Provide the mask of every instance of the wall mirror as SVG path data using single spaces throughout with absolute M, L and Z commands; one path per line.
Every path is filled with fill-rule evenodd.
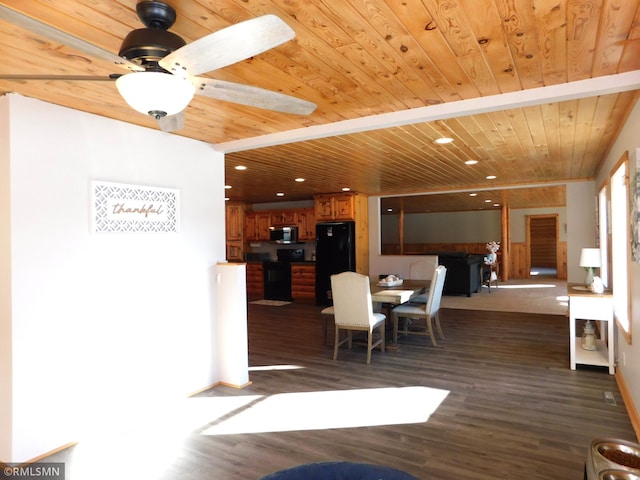
M 448 248 L 454 244 L 480 245 L 492 240 L 500 241 L 504 226 L 502 211 L 504 206 L 509 210 L 510 225 L 506 226 L 511 236 L 522 237 L 525 232 L 513 231 L 514 226 L 524 225 L 524 217 L 535 213 L 565 210 L 566 204 L 566 185 L 547 186 L 514 188 L 446 193 L 425 194 L 409 196 L 381 197 L 380 202 L 381 251 L 382 255 L 417 254 Z

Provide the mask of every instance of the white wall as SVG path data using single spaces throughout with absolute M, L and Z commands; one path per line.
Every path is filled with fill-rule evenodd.
M 487 242 L 500 237 L 501 231 L 501 212 L 497 210 L 485 210 L 487 211 L 434 213 L 427 213 L 405 214 L 404 219 L 404 243 L 478 243 Z M 383 222 L 381 234 L 383 243 L 398 243 L 398 232 L 399 216 L 395 214 L 385 214 L 382 218 Z
M 488 242 L 492 240 L 499 241 L 501 230 L 501 214 L 499 210 L 485 210 L 473 212 L 454 212 L 405 215 L 404 224 L 404 237 L 405 243 L 477 243 Z
M 214 383 L 218 380 L 214 271 L 216 263 L 224 260 L 224 158 L 207 144 L 149 129 L 143 128 L 13 95 L 0 98 L 0 125 L 10 125 L 10 151 L 0 150 L 2 173 L 10 172 L 10 206 L 3 191 L 0 197 L 0 266 L 6 267 L 6 235 L 10 233 L 10 299 L 5 292 L 6 275 L 0 276 L 4 293 L 0 295 L 0 338 L 11 338 L 13 369 L 8 383 L 4 377 L 0 401 L 0 431 L 13 431 L 9 446 L 5 435 L 0 440 L 0 460 L 23 461 L 90 434 L 116 429 L 163 403 Z M 90 180 L 96 180 L 179 189 L 180 197 L 180 234 L 94 234 L 90 232 Z M 3 373 L 9 360 L 5 351 L 0 356 Z M 1 128 L 0 139 L 6 140 L 6 132 Z
M 638 339 L 640 335 L 640 265 L 630 260 L 629 265 L 631 316 L 633 343 L 629 344 L 620 332 L 617 336 L 617 346 L 618 372 L 623 378 L 631 393 L 636 410 L 640 410 L 640 343 Z M 640 124 L 640 102 L 636 102 L 625 124 L 608 156 L 597 174 L 595 185 L 601 185 L 608 179 L 612 169 L 626 150 L 629 155 L 629 162 L 630 194 L 634 189 L 634 181 L 637 170 L 637 164 L 640 159 L 638 128 Z M 597 194 L 594 189 L 593 195 Z
M 559 207 L 555 208 L 540 208 L 514 209 L 510 210 L 510 236 L 511 242 L 518 243 L 525 243 L 527 231 L 526 226 L 526 217 L 536 215 L 558 215 L 559 231 L 558 233 L 559 241 L 566 241 L 567 237 L 567 230 L 566 207 Z
M 567 267 L 569 283 L 584 283 L 585 273 L 583 268 L 578 265 L 582 248 L 596 247 L 595 208 L 595 190 L 593 181 L 586 182 L 573 182 L 567 184 L 566 198 L 567 208 Z
M 501 210 L 487 210 L 485 211 L 411 214 L 405 215 L 404 224 L 404 238 L 406 243 L 480 243 L 494 240 L 499 241 L 501 234 Z M 558 214 L 558 220 L 560 225 L 559 236 L 560 241 L 566 241 L 566 207 L 550 208 L 514 209 L 510 210 L 511 231 L 511 242 L 526 242 L 526 216 L 533 215 Z M 398 243 L 398 215 L 391 215 L 385 214 L 383 218 L 382 233 L 382 243 Z
M 9 122 L 7 121 L 9 114 L 9 103 L 0 99 L 0 459 L 8 458 L 2 453 L 11 451 L 12 435 L 12 419 L 11 415 L 12 401 L 10 378 L 12 369 L 12 346 L 11 301 L 11 280 L 10 209 L 11 202 L 10 197 L 10 135 Z
M 387 274 L 401 274 L 405 278 L 410 278 L 410 264 L 416 261 L 425 260 L 429 260 L 433 261 L 435 270 L 435 264 L 437 260 L 437 256 L 414 255 L 380 255 L 381 238 L 380 223 L 380 197 L 372 197 L 368 198 L 369 247 L 369 276 L 375 279 L 378 275 Z

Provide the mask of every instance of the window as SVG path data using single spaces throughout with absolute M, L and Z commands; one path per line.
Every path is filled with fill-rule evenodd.
M 609 268 L 608 264 L 609 252 L 609 237 L 610 231 L 608 205 L 607 197 L 608 191 L 606 184 L 599 192 L 598 197 L 598 208 L 599 242 L 599 246 L 601 253 L 601 258 L 600 277 L 605 287 L 609 287 Z
M 611 175 L 611 258 L 612 270 L 611 275 L 614 305 L 614 316 L 626 339 L 630 343 L 631 335 L 631 325 L 629 319 L 629 283 L 628 268 L 630 244 L 629 240 L 628 215 L 628 199 L 627 154 L 625 153 Z

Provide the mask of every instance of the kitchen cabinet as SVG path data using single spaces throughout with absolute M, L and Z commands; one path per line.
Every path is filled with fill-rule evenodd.
M 243 241 L 226 241 L 226 261 L 232 262 L 243 261 Z
M 316 223 L 315 218 L 315 208 L 303 208 L 298 211 L 297 218 L 298 232 L 299 236 L 299 240 L 304 242 L 309 241 L 315 241 L 316 236 L 315 227 Z
M 324 194 L 315 196 L 315 218 L 317 222 L 326 221 L 351 221 L 356 220 L 356 194 L 352 193 L 343 193 L 339 194 Z
M 263 263 L 248 263 L 246 268 L 247 297 L 251 300 L 261 299 L 264 298 L 264 288 L 263 267 Z
M 226 233 L 226 241 L 243 241 L 244 219 L 244 205 L 242 204 L 231 203 L 226 205 L 225 227 Z
M 297 210 L 283 210 L 281 211 L 272 211 L 270 215 L 270 225 L 276 225 L 293 226 L 297 224 Z
M 242 261 L 244 252 L 244 208 L 244 204 L 234 203 L 228 203 L 225 208 L 225 224 L 226 246 L 226 257 L 227 261 Z
M 246 241 L 269 241 L 270 211 L 246 211 L 244 217 L 244 236 Z
M 293 301 L 302 302 L 315 303 L 315 264 L 309 263 L 301 264 L 291 263 L 291 290 Z
M 355 203 L 355 195 L 349 194 L 343 194 L 339 195 L 334 195 L 334 215 L 336 220 L 356 220 Z
M 315 201 L 315 215 L 316 221 L 330 221 L 334 220 L 334 199 L 333 195 L 323 195 L 314 195 Z

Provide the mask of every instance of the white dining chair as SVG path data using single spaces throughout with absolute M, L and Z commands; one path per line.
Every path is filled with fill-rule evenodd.
M 325 345 L 328 340 L 328 328 L 329 324 L 333 322 L 334 318 L 334 306 L 329 306 L 322 309 L 320 313 L 321 313 L 323 321 L 323 334 Z
M 339 346 L 347 342 L 348 348 L 352 348 L 352 331 L 367 331 L 367 357 L 366 364 L 370 363 L 372 350 L 379 346 L 383 353 L 385 349 L 385 327 L 386 315 L 373 311 L 369 277 L 352 271 L 331 275 L 331 282 L 333 302 L 333 312 L 335 323 L 334 354 L 332 359 L 337 360 Z M 340 341 L 340 330 L 346 330 L 346 338 Z M 376 329 L 380 332 L 378 337 L 374 342 L 373 337 Z
M 410 279 L 415 280 L 430 280 L 433 278 L 437 263 L 427 260 L 419 260 L 421 261 L 414 262 L 410 264 Z M 426 304 L 428 300 L 428 292 L 424 293 L 411 298 L 410 303 L 419 303 Z
M 396 325 L 400 318 L 404 319 L 404 329 L 403 334 L 408 335 L 409 333 L 425 335 L 429 335 L 434 346 L 438 346 L 433 331 L 433 323 L 435 323 L 439 336 L 444 339 L 445 338 L 440 324 L 439 315 L 440 306 L 446 271 L 446 267 L 440 265 L 436 269 L 432 278 L 426 304 L 415 304 L 410 302 L 397 306 L 392 311 L 393 321 Z M 419 320 L 424 320 L 425 326 L 420 326 L 415 322 Z

